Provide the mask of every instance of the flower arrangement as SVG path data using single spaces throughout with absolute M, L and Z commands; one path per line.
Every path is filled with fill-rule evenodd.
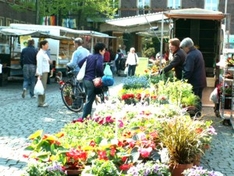
M 22 176 L 66 176 L 66 175 L 63 171 L 62 166 L 55 162 L 53 163 L 31 163 L 27 166 L 26 171 Z
M 209 171 L 206 169 L 204 169 L 201 167 L 194 166 L 193 168 L 187 169 L 183 172 L 183 175 L 186 176 L 223 176 L 223 174 L 219 172 L 215 171 Z
M 164 147 L 166 147 L 169 153 L 170 164 L 171 166 L 175 166 L 179 164 L 189 164 L 194 162 L 195 158 L 199 155 L 203 154 L 204 142 L 207 139 L 212 139 L 208 137 L 216 133 L 212 132 L 213 128 L 211 128 L 211 123 L 205 123 L 201 121 L 196 121 L 192 120 L 189 116 L 178 116 L 173 118 L 172 118 L 161 123 L 161 128 L 159 131 L 159 139 L 162 143 Z
M 134 89 L 145 88 L 149 87 L 149 82 L 147 77 L 145 76 L 134 76 L 130 77 L 127 77 L 123 79 L 123 89 Z
M 139 163 L 132 167 L 127 171 L 127 174 L 130 176 L 140 175 L 149 176 L 170 176 L 171 174 L 169 170 L 169 166 L 165 164 L 161 163 L 158 161 L 149 161 L 145 163 Z

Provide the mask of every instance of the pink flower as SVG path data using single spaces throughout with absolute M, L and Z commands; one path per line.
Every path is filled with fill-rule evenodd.
M 152 150 L 152 147 L 148 147 L 150 148 L 142 148 L 137 151 L 139 151 L 142 158 L 145 158 L 149 157 Z

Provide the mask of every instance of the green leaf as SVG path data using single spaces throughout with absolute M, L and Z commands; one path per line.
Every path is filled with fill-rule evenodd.
M 138 151 L 138 147 L 136 147 L 132 149 L 131 153 L 131 157 L 130 158 L 134 164 L 139 158 L 140 156 L 140 153 Z

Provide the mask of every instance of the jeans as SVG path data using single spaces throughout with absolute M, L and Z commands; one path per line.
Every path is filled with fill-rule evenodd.
M 135 75 L 136 65 L 128 65 L 128 76 L 134 76 Z
M 32 98 L 34 95 L 34 90 L 36 78 L 35 77 L 36 69 L 36 65 L 30 64 L 24 64 L 23 67 L 23 75 L 24 79 L 23 84 L 23 89 L 26 89 L 26 91 L 29 87 L 30 95 Z
M 86 95 L 87 95 L 87 100 L 83 110 L 83 113 L 82 118 L 86 118 L 89 115 L 91 115 L 92 107 L 93 103 L 95 99 L 96 95 L 94 92 L 94 85 L 92 81 L 87 80 L 83 80 L 83 83 Z

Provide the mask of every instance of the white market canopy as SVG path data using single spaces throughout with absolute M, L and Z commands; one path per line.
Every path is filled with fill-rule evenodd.
M 158 21 L 161 21 L 163 19 L 169 19 L 161 12 L 157 12 L 159 13 L 152 13 L 141 15 L 134 16 L 128 17 L 119 18 L 110 20 L 106 20 L 106 23 L 112 25 L 122 27 L 127 27 L 137 25 L 141 25 Z
M 183 18 L 184 19 L 194 19 L 215 20 L 219 20 L 223 19 L 226 15 L 219 11 L 208 10 L 199 8 L 190 8 L 186 9 L 181 9 L 166 11 L 164 13 L 167 18 L 175 19 L 179 18 L 179 19 Z

